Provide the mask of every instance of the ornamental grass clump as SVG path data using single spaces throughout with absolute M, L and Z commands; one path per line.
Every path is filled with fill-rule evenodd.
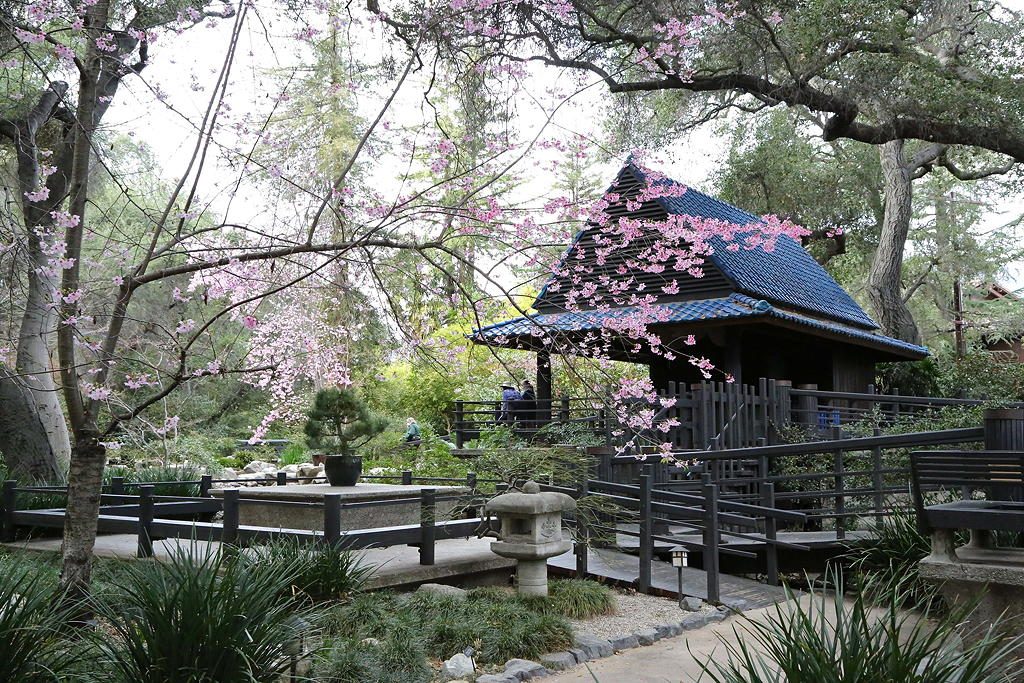
M 592 581 L 573 579 L 553 581 L 549 583 L 549 594 L 547 601 L 551 612 L 573 619 L 585 619 L 614 613 L 617 608 L 614 592 L 606 586 Z
M 97 599 L 97 614 L 112 634 L 103 639 L 99 647 L 114 673 L 115 680 L 136 683 L 275 683 L 288 664 L 288 648 L 302 633 L 303 618 L 313 619 L 288 592 L 296 577 L 276 565 L 233 561 L 223 553 L 204 552 L 198 547 L 178 549 L 167 562 L 137 562 L 122 567 L 117 587 Z
M 799 601 L 794 595 L 762 621 L 748 619 L 733 628 L 733 636 L 720 638 L 726 655 L 701 664 L 709 682 L 722 683 L 1010 683 L 1022 673 L 1021 662 L 1015 659 L 1012 650 L 1022 642 L 1021 638 L 1001 635 L 998 622 L 967 646 L 957 631 L 968 611 L 964 608 L 937 620 L 901 608 L 908 600 L 904 587 L 896 585 L 876 610 L 862 593 L 850 600 L 844 597 L 842 576 L 836 571 L 826 578 L 837 588 L 832 595 L 823 594 Z
M 12 556 L 0 556 L 0 680 L 23 683 L 46 683 L 71 680 L 82 651 L 61 633 L 72 613 L 55 588 L 55 576 L 36 563 Z
M 292 538 L 281 538 L 254 549 L 251 555 L 244 556 L 247 560 L 259 565 L 265 565 L 272 571 L 272 567 L 278 567 L 282 576 L 292 576 L 292 583 L 286 589 L 292 594 L 306 596 L 313 601 L 334 600 L 343 601 L 362 591 L 377 567 L 367 562 L 364 554 L 337 547 L 320 544 L 311 545 Z
M 930 554 L 931 548 L 931 539 L 919 530 L 914 512 L 896 509 L 890 516 L 872 524 L 872 537 L 852 543 L 844 558 L 852 572 L 857 589 L 869 600 L 887 600 L 897 594 L 904 602 L 899 606 L 904 607 L 932 610 L 941 608 L 942 603 L 937 586 L 924 581 L 919 575 L 918 566 L 919 561 Z M 967 540 L 963 534 L 958 534 L 958 544 Z

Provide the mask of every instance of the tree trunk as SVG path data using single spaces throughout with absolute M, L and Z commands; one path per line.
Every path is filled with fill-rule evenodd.
M 0 368 L 0 448 L 12 477 L 33 482 L 57 482 L 65 480 L 68 460 L 61 456 L 70 454 L 66 428 L 55 390 L 46 392 L 28 378 L 12 375 Z M 64 444 L 68 445 L 67 453 L 56 454 L 52 446 L 54 441 L 59 442 L 62 435 Z
M 69 475 L 62 553 L 63 562 L 61 576 L 61 586 L 68 590 L 70 600 L 87 597 L 91 578 L 91 563 L 97 530 L 105 456 L 105 451 L 94 428 L 78 431 L 72 452 Z
M 872 307 L 884 333 L 892 337 L 914 343 L 920 344 L 920 333 L 909 309 L 902 298 L 901 273 L 905 244 L 908 237 L 912 212 L 912 192 L 913 170 L 904 158 L 902 139 L 880 145 L 879 151 L 884 181 L 884 218 L 878 246 L 869 273 L 867 291 Z

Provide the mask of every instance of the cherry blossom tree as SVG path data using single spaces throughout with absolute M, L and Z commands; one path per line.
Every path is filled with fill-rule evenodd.
M 531 316 L 517 274 L 568 276 L 570 311 L 629 304 L 637 313 L 571 345 L 536 323 L 536 335 L 567 356 L 606 362 L 613 338 L 670 358 L 685 356 L 689 339 L 679 348 L 649 330 L 662 314 L 627 274 L 598 291 L 571 265 L 552 263 L 551 254 L 584 220 L 601 228 L 600 259 L 647 239 L 634 267 L 660 273 L 669 265 L 698 276 L 712 238 L 726 241 L 731 249 L 770 249 L 780 235 L 800 236 L 801 228 L 773 216 L 744 227 L 686 215 L 660 221 L 612 220 L 607 209 L 686 193 L 648 167 L 640 194 L 622 195 L 613 188 L 592 205 L 554 190 L 548 182 L 530 189 L 529 170 L 552 162 L 553 151 L 579 142 L 551 125 L 591 84 L 532 89 L 530 65 L 513 60 L 473 64 L 481 90 L 534 108 L 534 122 L 517 125 L 500 117 L 444 121 L 431 101 L 445 48 L 427 39 L 439 27 L 433 18 L 396 38 L 379 12 L 361 16 L 327 3 L 278 8 L 265 18 L 253 4 L 126 3 L 98 0 L 68 5 L 40 0 L 5 21 L 14 40 L 5 59 L 24 76 L 8 88 L 13 101 L 0 118 L 0 129 L 15 154 L 18 206 L 4 217 L 3 259 L 21 275 L 8 318 L 14 321 L 0 381 L 17 419 L 0 422 L 0 443 L 14 470 L 49 479 L 69 463 L 62 582 L 74 595 L 87 591 L 106 455 L 131 425 L 143 424 L 159 438 L 177 431 L 181 416 L 165 412 L 168 397 L 187 386 L 235 375 L 269 393 L 271 406 L 251 437 L 258 441 L 273 422 L 299 416 L 308 387 L 349 385 L 352 374 L 350 349 L 372 304 L 412 346 L 425 344 L 406 323 L 411 295 L 434 297 L 478 328 L 499 311 Z M 154 104 L 177 116 L 193 132 L 190 145 L 155 198 L 143 195 L 136 176 L 117 167 L 108 151 L 118 132 L 131 134 L 131 125 L 104 122 L 124 82 L 151 93 Z M 207 84 L 196 81 L 185 101 L 175 101 L 145 75 L 153 53 L 213 21 L 225 35 Z M 652 429 L 660 402 L 649 382 L 626 380 L 613 391 L 625 430 Z M 246 54 L 241 38 L 256 24 L 276 26 L 266 49 L 297 56 L 242 94 L 236 84 L 245 66 L 257 73 L 258 54 Z M 281 125 L 297 95 L 317 91 L 317 77 L 333 125 L 291 129 Z M 451 26 L 470 40 L 491 30 L 468 14 Z M 327 52 L 332 68 L 305 80 L 307 62 Z M 98 179 L 117 190 L 116 212 L 98 201 Z M 301 153 L 311 145 L 337 143 L 325 158 Z M 361 49 L 324 51 L 344 35 Z M 349 307 L 343 290 L 359 291 L 363 303 Z M 689 360 L 708 375 L 715 370 L 705 358 Z M 486 254 L 466 247 L 486 243 Z M 18 448 L 33 445 L 24 460 Z

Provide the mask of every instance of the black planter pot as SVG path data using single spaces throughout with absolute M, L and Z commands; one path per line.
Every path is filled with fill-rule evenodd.
M 362 463 L 361 456 L 351 455 L 327 455 L 324 460 L 325 474 L 331 486 L 355 486 L 362 472 Z

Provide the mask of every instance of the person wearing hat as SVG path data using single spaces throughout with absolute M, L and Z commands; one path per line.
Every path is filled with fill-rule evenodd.
M 512 420 L 512 411 L 515 407 L 514 403 L 521 399 L 521 395 L 514 385 L 504 382 L 501 386 L 501 412 L 498 419 L 499 423 L 510 423 Z

